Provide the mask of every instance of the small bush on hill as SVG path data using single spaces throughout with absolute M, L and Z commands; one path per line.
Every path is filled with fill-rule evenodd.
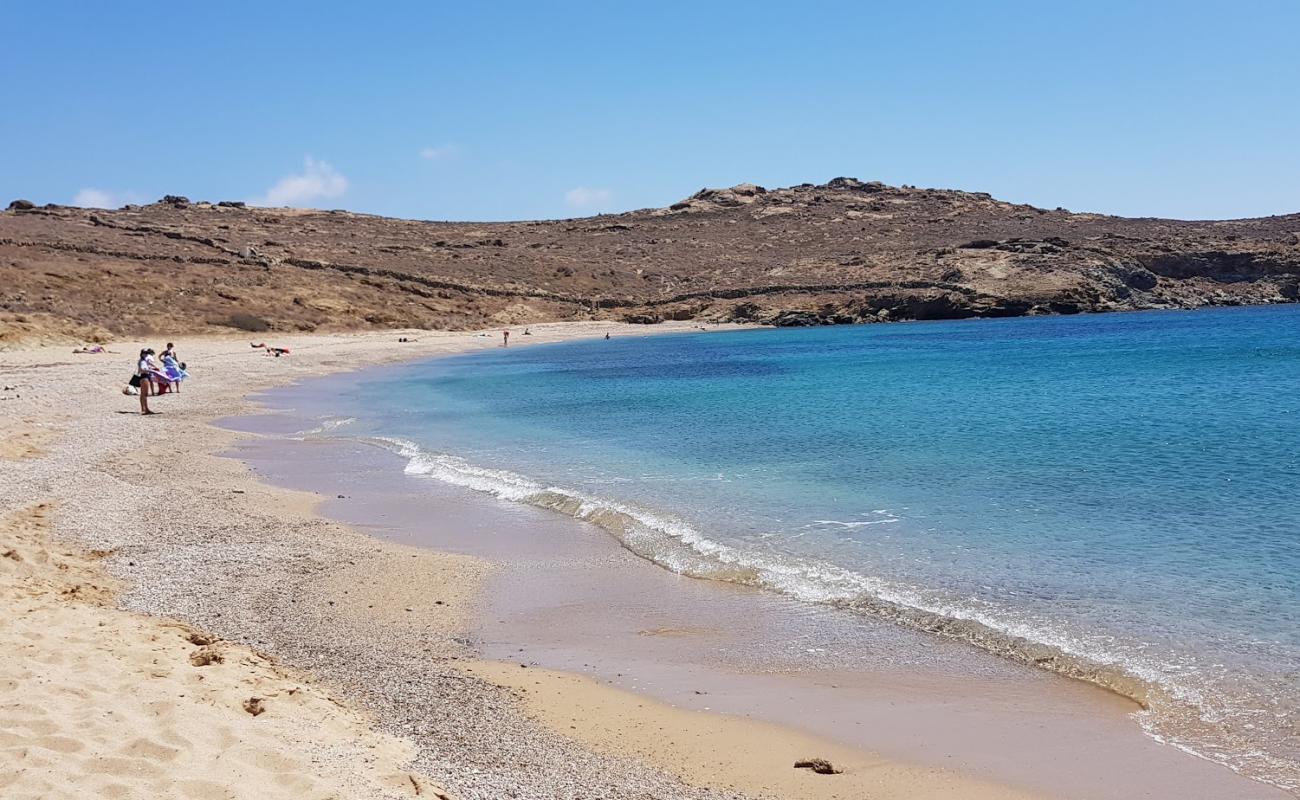
M 235 328 L 250 332 L 264 332 L 273 328 L 270 322 L 264 319 L 245 312 L 234 312 L 229 318 L 222 320 L 217 320 L 212 324 Z

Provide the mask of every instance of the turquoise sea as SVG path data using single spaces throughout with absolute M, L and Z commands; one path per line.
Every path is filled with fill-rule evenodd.
M 1294 790 L 1300 777 L 1300 307 L 1271 307 L 632 337 L 490 351 L 364 374 L 331 409 L 333 433 L 376 439 L 408 458 L 407 471 L 596 522 L 638 554 L 676 572 L 756 585 L 814 603 L 833 604 L 962 640 L 1007 657 L 1105 685 L 1147 704 L 1138 721 L 1155 737 Z

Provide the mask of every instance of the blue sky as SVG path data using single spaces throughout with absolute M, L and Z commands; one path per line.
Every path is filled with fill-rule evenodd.
M 1300 2 L 1272 2 L 591 3 L 277 2 L 163 3 L 5 2 L 0 19 L 0 200 L 96 204 L 151 201 L 167 193 L 361 211 L 422 219 L 516 219 L 562 217 L 666 205 L 699 189 L 748 181 L 775 186 L 847 176 L 890 183 L 987 191 L 1007 200 L 1137 216 L 1234 217 L 1300 212 Z

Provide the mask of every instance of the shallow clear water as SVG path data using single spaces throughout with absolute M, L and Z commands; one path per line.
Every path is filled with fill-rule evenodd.
M 833 603 L 966 640 L 995 652 L 1109 686 L 1151 705 L 1141 720 L 1155 736 L 1291 788 L 1298 784 L 1296 715 L 1300 708 L 1300 343 L 1300 306 L 850 327 L 616 339 L 478 353 L 369 374 L 346 392 L 347 435 L 379 436 L 410 458 L 409 470 L 601 523 L 635 552 L 680 572 L 760 585 L 814 602 Z

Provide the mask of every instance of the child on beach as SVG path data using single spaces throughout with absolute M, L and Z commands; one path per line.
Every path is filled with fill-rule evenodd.
M 164 351 L 162 358 L 162 370 L 168 381 L 172 384 L 173 390 L 179 392 L 180 388 L 180 383 L 189 376 L 184 364 L 178 362 L 174 356 L 168 353 L 172 351 Z

